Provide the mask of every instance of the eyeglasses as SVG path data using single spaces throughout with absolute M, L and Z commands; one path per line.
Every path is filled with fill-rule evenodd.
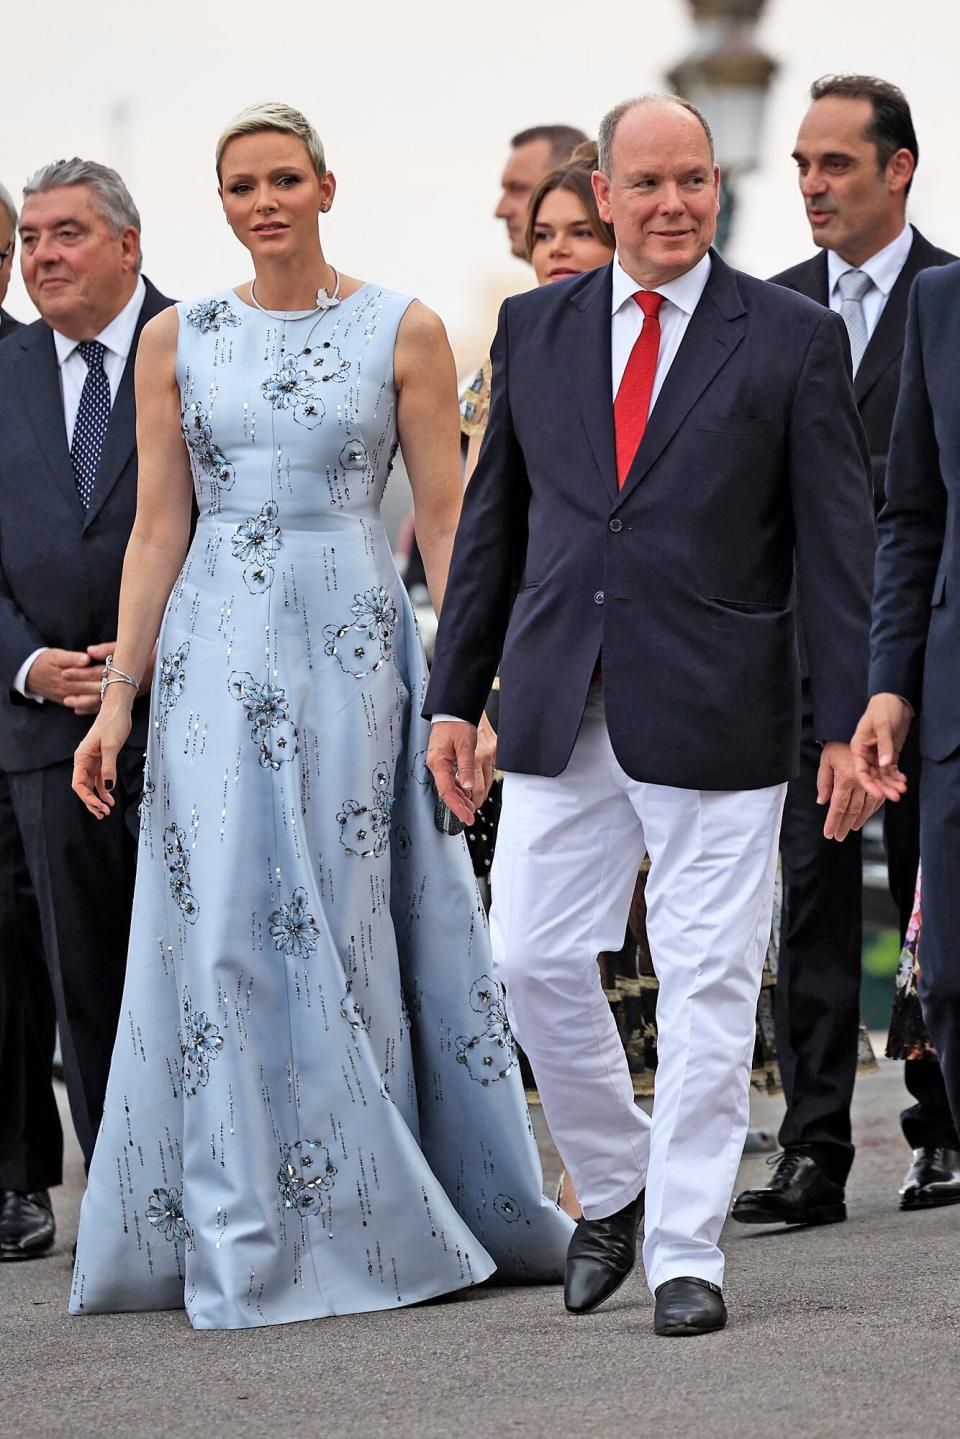
M 12 253 L 14 248 L 14 240 L 12 239 L 5 249 L 0 250 L 0 265 L 4 264 Z

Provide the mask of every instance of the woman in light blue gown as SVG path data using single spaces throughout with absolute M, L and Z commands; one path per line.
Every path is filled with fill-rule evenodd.
M 227 219 L 254 259 L 255 281 L 167 311 L 144 329 L 136 371 L 141 463 L 138 513 L 124 568 L 119 635 L 100 714 L 77 754 L 74 788 L 93 812 L 112 824 L 110 784 L 135 690 L 159 632 L 127 981 L 103 1119 L 82 1208 L 71 1313 L 185 1307 L 195 1328 L 237 1328 L 399 1306 L 499 1277 L 531 1281 L 560 1280 L 571 1223 L 546 1199 L 501 994 L 491 977 L 486 927 L 463 838 L 439 833 L 424 756 L 429 728 L 420 716 L 426 671 L 411 609 L 394 566 L 379 507 L 399 440 L 413 485 L 421 546 L 434 599 L 440 602 L 460 503 L 455 367 L 439 321 L 415 300 L 336 273 L 322 254 L 316 221 L 335 196 L 318 137 L 296 110 L 266 105 L 241 114 L 218 145 L 218 173 Z M 194 494 L 200 517 L 187 551 Z

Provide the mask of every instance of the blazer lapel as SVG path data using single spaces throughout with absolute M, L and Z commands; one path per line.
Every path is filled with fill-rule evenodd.
M 902 353 L 905 338 L 909 292 L 914 278 L 924 266 L 920 238 L 914 230 L 914 238 L 905 263 L 890 292 L 880 318 L 861 359 L 854 382 L 856 400 L 859 406 L 884 372 Z
M 824 306 L 829 306 L 829 276 L 827 254 L 825 249 L 802 266 L 799 273 L 795 271 L 791 288 Z
M 612 265 L 599 271 L 572 300 L 577 309 L 575 339 L 573 345 L 573 374 L 580 414 L 597 467 L 612 499 L 618 494 L 612 388 L 611 332 Z
M 137 348 L 142 330 L 146 322 L 170 303 L 147 281 L 147 290 L 135 328 L 134 336 L 111 412 L 95 481 L 90 505 L 85 514 L 87 527 L 93 522 L 112 491 L 135 449 L 136 441 L 136 423 L 134 373 Z
M 656 462 L 694 405 L 735 351 L 745 332 L 745 309 L 734 274 L 716 253 L 712 251 L 712 268 L 706 287 L 693 314 L 649 418 L 638 450 L 619 496 L 620 501 L 625 500 Z
M 40 449 L 68 508 L 82 526 L 85 512 L 77 490 L 74 471 L 67 444 L 59 371 L 52 331 L 45 325 L 39 324 L 31 327 L 21 342 L 25 352 L 24 361 L 16 367 L 22 402 Z

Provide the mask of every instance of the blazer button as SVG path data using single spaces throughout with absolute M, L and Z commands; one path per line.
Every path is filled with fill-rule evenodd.
M 614 533 L 618 533 L 622 531 L 623 527 L 623 524 L 621 520 L 616 518 L 609 521 L 609 530 Z
M 604 591 L 597 591 L 594 595 L 594 600 L 595 604 L 600 605 L 604 604 Z

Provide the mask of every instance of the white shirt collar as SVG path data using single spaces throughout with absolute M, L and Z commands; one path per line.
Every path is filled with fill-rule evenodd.
M 132 347 L 136 326 L 146 293 L 144 279 L 139 275 L 133 295 L 120 312 L 94 338 L 125 362 Z M 69 338 L 54 329 L 53 334 L 58 364 L 61 368 L 74 352 L 80 342 Z
M 711 271 L 711 257 L 708 251 L 695 266 L 677 278 L 654 288 L 660 294 L 689 316 L 693 314 L 704 290 Z M 616 314 L 638 291 L 644 288 L 623 269 L 617 253 L 612 263 L 612 313 Z
M 857 267 L 853 266 L 832 250 L 827 253 L 829 293 L 832 298 L 840 277 L 854 268 L 858 268 L 870 278 L 875 286 L 886 298 L 896 282 L 912 248 L 914 233 L 910 225 L 905 225 L 901 233 L 890 243 Z

